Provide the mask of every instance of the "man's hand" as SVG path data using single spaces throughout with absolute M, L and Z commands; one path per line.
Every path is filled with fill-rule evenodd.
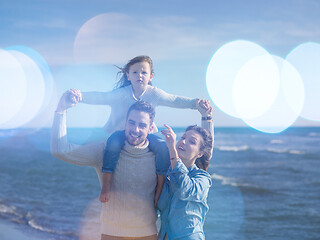
M 61 113 L 74 106 L 80 101 L 81 101 L 82 97 L 80 90 L 76 89 L 70 89 L 64 93 L 60 99 L 60 100 L 57 107 L 56 112 L 61 112 Z

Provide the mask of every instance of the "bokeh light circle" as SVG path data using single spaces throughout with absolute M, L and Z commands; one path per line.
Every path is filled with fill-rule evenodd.
M 241 68 L 250 60 L 256 57 L 261 56 L 267 55 L 268 53 L 265 49 L 258 45 L 250 41 L 238 40 L 226 44 L 219 48 L 213 56 L 207 68 L 206 76 L 206 80 L 207 90 L 210 97 L 217 107 L 227 114 L 228 114 L 234 117 L 240 117 L 239 114 L 234 105 L 233 98 L 233 93 L 234 83 L 237 75 Z
M 283 131 L 292 125 L 296 120 L 299 116 L 303 106 L 304 102 L 304 90 L 303 83 L 298 71 L 288 62 L 281 58 L 276 56 L 273 56 L 274 61 L 277 65 L 279 75 L 279 79 L 280 83 L 279 88 L 277 95 L 269 109 L 259 116 L 254 118 L 248 118 L 244 117 L 243 120 L 246 124 L 253 128 L 262 132 L 271 133 L 278 133 Z
M 320 121 L 320 109 L 319 105 L 320 101 L 320 54 L 320 43 L 308 42 L 302 44 L 298 46 L 294 49 L 287 55 L 286 60 L 292 64 L 298 71 L 302 78 L 304 84 L 305 96 L 305 102 L 300 116 L 306 119 L 316 121 Z
M 101 207 L 101 203 L 97 197 L 96 199 L 92 200 L 86 208 L 83 214 L 83 216 L 81 220 L 81 227 L 79 231 L 79 240 L 100 240 L 101 238 L 101 224 L 100 219 Z
M 89 64 L 87 63 L 98 64 L 108 63 L 112 64 L 123 63 L 136 56 L 145 53 L 147 44 L 141 44 L 146 40 L 142 38 L 145 34 L 146 29 L 145 22 L 142 21 L 138 23 L 139 19 L 132 18 L 127 15 L 118 13 L 103 13 L 92 18 L 82 25 L 77 34 L 74 43 L 74 58 L 76 63 Z M 148 45 L 148 50 L 154 51 Z M 141 32 L 143 34 L 137 34 L 137 32 Z M 131 37 L 129 42 L 128 35 Z
M 26 96 L 23 105 L 20 110 L 10 121 L 3 125 L 4 128 L 14 128 L 21 127 L 32 119 L 33 119 L 40 109 L 44 98 L 44 82 L 42 74 L 36 63 L 30 58 L 26 55 L 18 51 L 10 50 L 8 52 L 17 59 L 21 66 L 24 71 L 27 85 L 26 88 Z
M 52 113 L 56 107 L 53 98 L 56 97 L 56 87 L 53 78 L 52 74 L 51 69 L 47 62 L 40 53 L 29 47 L 21 45 L 17 45 L 15 46 L 11 46 L 4 49 L 8 51 L 19 52 L 23 54 L 37 66 L 34 66 L 34 71 L 40 72 L 42 76 L 42 84 L 41 88 L 34 85 L 30 94 L 34 94 L 38 95 L 38 100 L 40 96 L 40 92 L 44 93 L 41 101 L 41 105 L 38 111 L 30 121 L 25 124 L 26 126 L 34 128 L 35 130 L 45 126 L 51 121 L 52 117 Z M 29 83 L 34 82 L 33 78 L 28 80 Z M 34 92 L 38 89 L 38 92 Z
M 278 94 L 280 82 L 278 68 L 270 54 L 266 54 L 261 56 L 255 57 L 245 63 L 241 68 L 236 76 L 233 86 L 232 90 L 232 94 L 235 108 L 239 116 L 243 119 L 248 119 L 258 117 L 264 114 L 271 106 L 276 98 Z
M 0 49 L 0 103 L 1 114 L 0 115 L 0 128 L 5 128 L 4 124 L 6 124 L 20 111 L 24 104 L 26 98 L 27 92 L 27 83 L 25 73 L 23 69 L 17 59 L 12 55 L 4 50 Z

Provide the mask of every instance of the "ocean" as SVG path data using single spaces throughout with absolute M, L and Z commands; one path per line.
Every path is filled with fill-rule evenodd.
M 311 239 L 320 239 L 320 128 L 300 128 L 290 128 L 280 134 L 268 134 L 259 132 L 249 128 L 216 128 L 214 153 L 208 172 L 212 175 L 213 183 L 208 200 L 209 209 L 204 228 L 208 240 L 247 239 L 288 239 L 292 240 Z M 76 240 L 93 239 L 98 236 L 99 228 L 98 218 L 100 209 L 99 197 L 100 189 L 98 179 L 93 168 L 76 166 L 57 159 L 50 154 L 50 128 L 45 129 L 30 129 L 0 130 L 0 221 L 10 223 L 22 229 L 24 233 L 37 239 L 68 240 Z M 74 129 L 68 129 L 69 141 L 81 144 L 87 142 L 103 139 L 104 135 L 100 129 Z M 179 137 L 184 132 L 184 128 L 174 128 Z

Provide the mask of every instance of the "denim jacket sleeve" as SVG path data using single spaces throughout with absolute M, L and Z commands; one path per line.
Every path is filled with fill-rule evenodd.
M 170 177 L 170 182 L 171 190 L 175 196 L 182 200 L 195 201 L 200 201 L 206 198 L 208 191 L 212 184 L 211 176 L 206 171 L 199 169 L 195 169 L 190 172 L 183 163 L 179 160 L 174 169 L 169 168 L 168 173 Z

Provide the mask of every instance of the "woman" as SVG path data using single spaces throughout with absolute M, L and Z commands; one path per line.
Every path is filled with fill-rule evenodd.
M 213 145 L 213 133 L 212 108 L 207 100 L 203 109 L 208 109 L 202 112 L 202 128 L 195 126 L 189 126 L 180 140 L 176 144 L 176 135 L 172 129 L 168 126 L 162 132 L 166 139 L 166 143 L 170 154 L 170 167 L 167 173 L 167 178 L 159 200 L 158 205 L 161 215 L 161 228 L 159 234 L 159 239 L 198 239 L 205 239 L 203 228 L 206 213 L 209 209 L 207 203 L 208 191 L 212 184 L 211 176 L 207 171 L 212 153 Z

